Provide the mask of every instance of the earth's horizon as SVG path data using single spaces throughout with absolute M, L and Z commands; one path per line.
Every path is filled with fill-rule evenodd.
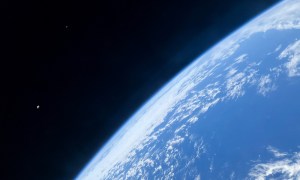
M 186 68 L 178 74 L 137 111 L 100 150 L 86 167 L 79 174 L 75 179 L 206 179 L 300 179 L 300 110 L 300 0 L 287 0 L 279 3 L 241 27 L 202 55 Z

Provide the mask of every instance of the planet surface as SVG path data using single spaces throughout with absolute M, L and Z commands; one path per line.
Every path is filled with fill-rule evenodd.
M 203 54 L 177 75 L 159 91 L 134 114 L 99 151 L 75 179 L 273 179 L 300 179 L 300 13 L 300 0 L 288 0 L 279 3 L 255 18 L 234 32 Z

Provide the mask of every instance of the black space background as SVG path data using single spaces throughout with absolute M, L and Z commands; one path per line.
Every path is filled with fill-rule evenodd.
M 217 0 L 153 1 L 149 0 L 77 1 L 72 0 L 32 1 L 1 1 L 0 41 L 2 45 L 0 57 L 0 87 L 1 167 L 1 179 L 71 179 L 75 177 L 99 149 L 130 116 L 163 85 L 199 55 L 234 30 L 258 14 L 277 2 L 276 0 Z M 40 105 L 40 109 L 36 109 L 36 105 Z

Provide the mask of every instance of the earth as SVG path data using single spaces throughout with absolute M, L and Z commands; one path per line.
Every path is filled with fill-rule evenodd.
M 266 11 L 249 22 L 207 51 L 177 75 L 137 111 L 100 150 L 76 178 L 81 179 L 243 179 L 300 179 L 300 13 L 300 0 L 287 0 L 280 3 Z

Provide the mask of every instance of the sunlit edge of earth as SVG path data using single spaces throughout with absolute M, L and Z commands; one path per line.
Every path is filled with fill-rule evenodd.
M 172 78 L 164 85 L 151 96 L 146 102 L 142 104 L 140 108 L 138 108 L 132 116 L 127 120 L 125 122 L 114 134 L 111 138 L 110 138 L 101 146 L 97 152 L 92 158 L 84 167 L 80 172 L 75 178 L 76 179 L 82 179 L 83 176 L 84 178 L 84 174 L 90 167 L 90 166 L 100 159 L 102 153 L 103 154 L 105 155 L 106 151 L 113 147 L 113 142 L 121 137 L 131 125 L 135 123 L 134 119 L 135 120 L 139 119 L 137 117 L 141 116 L 151 105 L 165 93 L 168 89 L 172 87 L 172 84 L 176 84 L 177 81 L 181 79 L 179 78 L 183 76 L 192 68 L 193 68 L 200 58 L 211 51 L 216 47 L 221 44 L 225 41 L 229 39 L 235 34 L 252 22 L 263 15 L 287 1 L 283 0 L 276 3 L 249 20 L 238 28 L 232 32 L 227 35 L 210 48 L 206 50 L 200 55 L 196 58 L 190 63 L 181 70 Z

